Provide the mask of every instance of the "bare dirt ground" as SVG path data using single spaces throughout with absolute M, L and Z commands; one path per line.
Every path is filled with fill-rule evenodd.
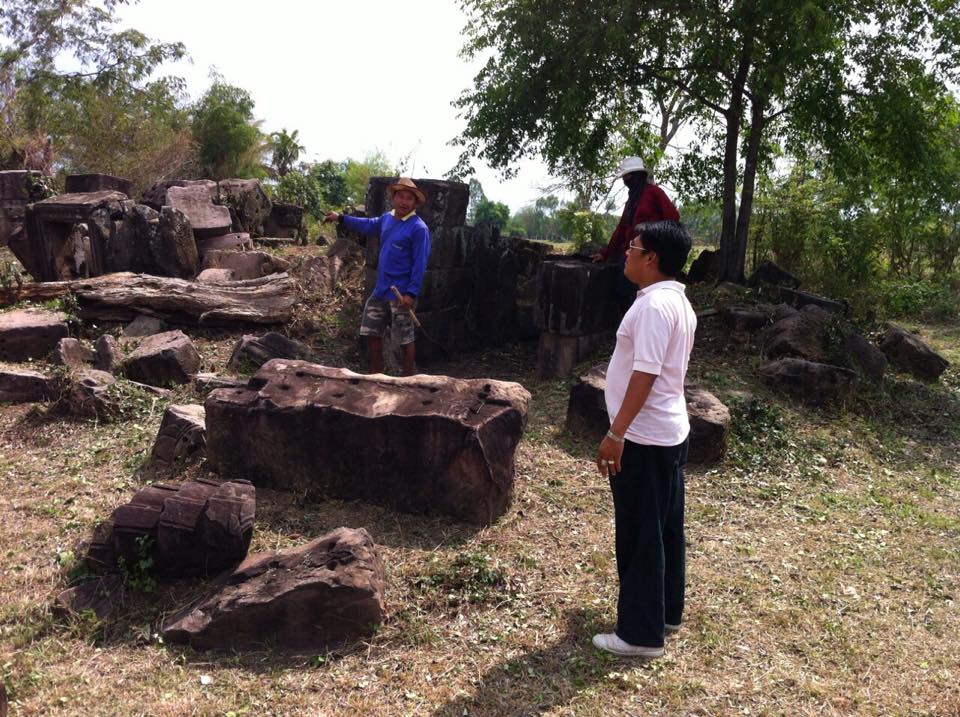
M 522 345 L 478 353 L 428 371 L 520 381 L 533 395 L 527 430 L 518 450 L 515 500 L 511 510 L 495 526 L 479 531 L 439 518 L 405 515 L 350 501 L 305 502 L 301 496 L 259 489 L 253 551 L 299 544 L 339 526 L 366 527 L 380 545 L 388 571 L 388 618 L 372 639 L 324 654 L 288 655 L 270 651 L 217 654 L 164 645 L 156 632 L 165 615 L 203 587 L 193 583 L 162 587 L 152 595 L 132 595 L 118 620 L 57 620 L 48 605 L 66 584 L 80 540 L 143 483 L 137 472 L 152 445 L 164 408 L 162 400 L 143 400 L 119 423 L 53 420 L 33 406 L 0 406 L 0 672 L 15 715 L 817 715 L 960 715 L 960 367 L 960 325 L 911 326 L 954 363 L 938 384 L 930 386 L 893 374 L 882 388 L 863 388 L 844 406 L 816 411 L 773 395 L 754 380 L 759 352 L 748 340 L 731 340 L 705 318 L 691 369 L 692 377 L 729 404 L 735 424 L 728 457 L 716 467 L 690 467 L 687 476 L 688 605 L 682 630 L 668 640 L 666 657 L 643 664 L 599 653 L 589 644 L 592 633 L 612 627 L 616 592 L 611 500 L 592 463 L 593 445 L 565 432 L 563 425 L 570 380 L 538 381 L 534 373 L 535 346 Z M 330 298 L 307 291 L 291 333 L 311 343 L 328 363 L 360 369 L 353 337 L 362 296 L 355 276 Z M 238 333 L 192 331 L 207 369 L 222 372 Z M 176 402 L 201 401 L 190 387 L 177 390 Z

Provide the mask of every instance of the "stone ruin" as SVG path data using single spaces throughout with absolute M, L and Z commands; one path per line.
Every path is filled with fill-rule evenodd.
M 146 190 L 138 203 L 131 198 L 132 186 L 130 180 L 99 174 L 67 176 L 65 194 L 47 198 L 31 195 L 33 172 L 1 172 L 0 177 L 0 240 L 7 244 L 33 278 L 39 282 L 89 278 L 117 272 L 132 272 L 191 279 L 205 268 L 219 268 L 217 259 L 207 263 L 206 254 L 216 251 L 253 249 L 252 239 L 268 241 L 265 232 L 273 231 L 285 241 L 304 238 L 302 208 L 287 204 L 273 204 L 257 180 L 162 180 Z M 249 267 L 243 273 L 249 278 Z
M 242 561 L 246 555 L 253 532 L 256 502 L 254 487 L 245 481 L 234 480 L 223 482 L 200 478 L 180 484 L 156 483 L 139 490 L 128 503 L 115 509 L 109 518 L 96 527 L 85 557 L 88 569 L 97 574 L 131 571 L 143 558 L 151 558 L 156 576 L 164 580 L 214 576 Z
M 221 476 L 247 478 L 255 485 L 346 499 L 358 499 L 406 512 L 443 514 L 477 525 L 490 525 L 507 510 L 513 495 L 514 454 L 525 425 L 530 395 L 520 384 L 482 379 L 467 380 L 424 375 L 402 378 L 360 374 L 301 361 L 275 359 L 265 364 L 244 387 L 213 390 L 206 400 L 207 460 Z
M 417 210 L 431 231 L 431 252 L 421 294 L 418 298 L 417 315 L 431 341 L 419 336 L 417 347 L 418 362 L 428 363 L 465 350 L 499 346 L 509 342 L 537 338 L 534 318 L 539 268 L 550 247 L 547 243 L 501 236 L 494 227 L 465 227 L 469 190 L 464 183 L 419 178 L 414 180 L 427 196 L 427 202 Z M 371 177 L 364 207 L 367 216 L 378 216 L 392 208 L 385 190 L 397 177 Z M 369 294 L 375 284 L 380 245 L 377 237 L 355 237 L 366 246 L 366 289 Z

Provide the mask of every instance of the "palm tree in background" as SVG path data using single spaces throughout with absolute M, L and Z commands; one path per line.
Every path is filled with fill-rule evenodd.
M 285 176 L 291 169 L 305 148 L 299 144 L 299 134 L 297 129 L 288 134 L 286 128 L 271 134 L 272 144 L 272 164 L 277 173 L 281 177 Z

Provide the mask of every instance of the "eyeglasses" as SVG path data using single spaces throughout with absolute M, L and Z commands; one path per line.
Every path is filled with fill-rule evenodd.
M 635 251 L 641 253 L 643 256 L 654 251 L 654 250 L 645 248 L 637 242 L 631 242 L 628 246 L 628 251 Z

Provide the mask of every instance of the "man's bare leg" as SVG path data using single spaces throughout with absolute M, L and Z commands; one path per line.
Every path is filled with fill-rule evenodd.
M 383 353 L 383 337 L 367 336 L 368 358 L 370 373 L 383 373 L 384 364 Z
M 415 355 L 415 343 L 410 343 L 402 346 L 402 352 L 403 374 L 407 376 L 413 375 L 414 371 Z

